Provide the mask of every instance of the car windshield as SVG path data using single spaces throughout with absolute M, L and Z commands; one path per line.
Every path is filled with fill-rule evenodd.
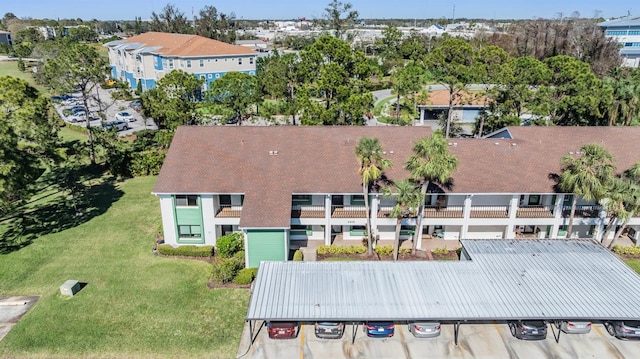
M 626 321 L 622 323 L 627 327 L 640 328 L 640 321 Z
M 269 324 L 269 328 L 293 328 L 297 326 L 296 323 L 290 322 L 272 322 L 270 323 Z
M 523 324 L 530 327 L 544 327 L 545 325 L 546 324 L 542 321 L 523 321 Z
M 319 325 L 324 326 L 337 326 L 341 323 L 337 322 L 318 322 Z

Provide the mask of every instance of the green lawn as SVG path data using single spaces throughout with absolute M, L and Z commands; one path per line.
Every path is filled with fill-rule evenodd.
M 189 357 L 228 358 L 235 357 L 250 293 L 245 290 L 209 290 L 206 285 L 210 264 L 200 261 L 157 257 L 152 254 L 152 246 L 161 221 L 158 201 L 150 192 L 157 177 L 145 177 L 118 182 L 94 180 L 94 185 L 89 191 L 92 209 L 83 216 L 68 216 L 56 206 L 37 212 L 39 217 L 18 236 L 33 232 L 36 237 L 31 243 L 17 250 L 5 245 L 14 220 L 1 223 L 0 233 L 5 232 L 0 246 L 0 265 L 0 295 L 38 295 L 43 296 L 0 343 L 0 357 L 59 358 L 137 358 Z M 58 287 L 68 279 L 75 279 L 88 284 L 73 298 L 62 297 Z
M 49 96 L 49 91 L 43 86 L 36 84 L 34 79 L 30 72 L 23 72 L 19 71 L 17 65 L 17 61 L 0 61 L 0 76 L 10 76 L 20 78 L 25 80 L 40 91 L 46 96 Z
M 625 263 L 638 273 L 640 274 L 640 260 L 638 259 L 628 259 L 624 261 L 626 262 Z

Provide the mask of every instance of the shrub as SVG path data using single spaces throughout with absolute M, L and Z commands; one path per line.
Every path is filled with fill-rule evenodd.
M 450 251 L 448 248 L 444 247 L 440 248 L 436 248 L 432 250 L 432 254 L 436 255 L 445 256 L 443 255 L 448 255 Z
M 375 251 L 378 255 L 383 256 L 388 256 L 393 254 L 393 246 L 379 246 L 375 248 Z
M 243 237 L 242 233 L 238 232 L 226 235 L 219 238 L 216 243 L 216 248 L 219 255 L 224 258 L 229 258 L 238 252 L 243 250 Z
M 303 255 L 302 251 L 298 249 L 298 250 L 295 251 L 293 257 L 293 261 L 303 261 Z
M 213 246 L 204 246 L 186 245 L 175 247 L 168 244 L 160 244 L 157 248 L 159 254 L 167 256 L 175 256 L 198 257 L 209 257 L 213 255 Z
M 231 282 L 238 273 L 244 266 L 244 261 L 240 261 L 236 258 L 226 258 L 216 257 L 212 263 L 211 274 L 211 279 L 214 283 L 219 284 L 225 284 Z
M 233 279 L 233 283 L 240 285 L 245 285 L 249 284 L 255 279 L 257 272 L 258 268 L 245 268 L 241 270 L 237 273 L 237 274 Z
M 405 248 L 400 248 L 399 251 L 400 254 L 409 254 L 411 253 L 411 249 Z
M 159 172 L 167 152 L 163 150 L 152 149 L 134 153 L 131 156 L 131 160 L 129 166 L 130 173 L 134 176 L 138 176 L 157 175 Z
M 640 255 L 640 247 L 634 246 L 623 246 L 615 245 L 612 247 L 612 251 L 617 254 L 621 255 L 636 256 Z
M 325 255 L 330 254 L 334 255 L 336 254 L 340 255 L 351 254 L 364 254 L 367 250 L 366 246 L 361 245 L 343 246 L 329 245 L 331 246 L 322 245 L 317 248 L 317 253 L 321 255 Z

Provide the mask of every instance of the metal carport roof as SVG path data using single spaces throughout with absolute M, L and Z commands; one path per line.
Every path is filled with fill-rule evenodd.
M 245 320 L 313 321 L 322 320 L 357 321 L 378 320 L 409 321 L 419 320 L 464 321 L 524 319 L 558 320 L 563 319 L 609 320 L 622 319 L 640 319 L 640 308 L 634 300 L 640 297 L 640 276 L 614 255 L 593 240 L 461 240 L 464 250 L 472 260 L 447 261 L 376 262 L 372 261 L 342 262 L 261 262 Z

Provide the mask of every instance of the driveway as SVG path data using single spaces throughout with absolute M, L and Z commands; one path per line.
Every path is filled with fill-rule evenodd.
M 16 296 L 4 297 L 0 296 L 0 340 L 2 340 L 6 335 L 20 319 L 23 315 L 27 313 L 40 297 L 38 296 Z

